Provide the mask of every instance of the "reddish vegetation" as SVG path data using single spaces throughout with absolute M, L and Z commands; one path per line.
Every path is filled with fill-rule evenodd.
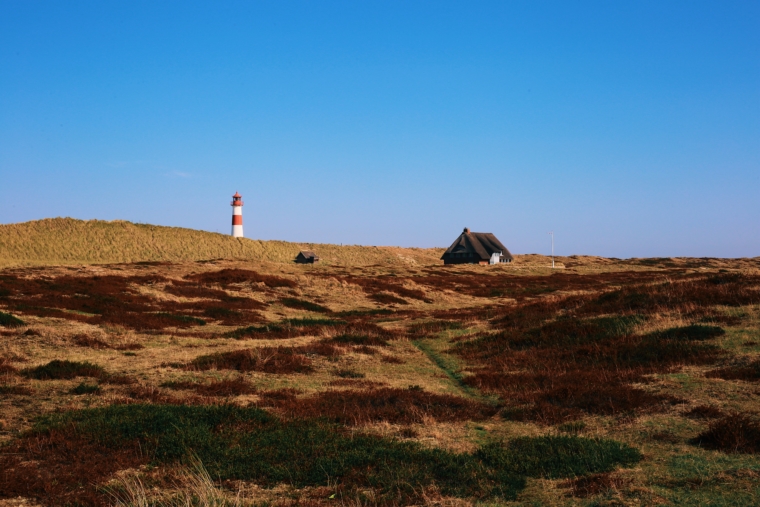
M 0 357 L 0 374 L 15 374 L 18 372 L 17 368 L 12 365 L 10 359 L 4 357 Z
M 372 381 L 360 379 L 346 378 L 340 378 L 329 382 L 329 386 L 340 387 L 348 387 L 356 389 L 373 389 L 387 386 L 387 384 L 383 382 Z
M 498 409 L 492 406 L 451 395 L 441 395 L 430 393 L 417 389 L 379 388 L 366 391 L 351 390 L 327 391 L 305 398 L 290 397 L 280 400 L 267 400 L 269 404 L 288 417 L 325 417 L 333 421 L 349 425 L 358 425 L 378 421 L 407 424 L 424 422 L 425 417 L 431 417 L 439 421 L 482 420 L 494 415 Z
M 760 453 L 760 422 L 757 418 L 742 414 L 736 413 L 724 417 L 711 423 L 708 430 L 697 436 L 692 442 L 703 447 L 733 453 Z
M 220 397 L 232 396 L 257 393 L 255 387 L 248 383 L 242 378 L 230 379 L 208 383 L 188 382 L 190 381 L 178 382 L 172 382 L 164 384 L 164 387 L 168 387 L 172 389 L 182 389 L 191 390 L 200 395 Z
M 550 424 L 581 417 L 585 413 L 613 415 L 641 409 L 657 409 L 677 401 L 671 397 L 658 395 L 630 386 L 631 382 L 642 382 L 645 374 L 669 370 L 680 364 L 707 364 L 719 357 L 721 351 L 715 346 L 681 338 L 668 338 L 666 333 L 638 336 L 608 330 L 597 322 L 578 322 L 576 333 L 571 332 L 569 323 L 554 323 L 520 332 L 511 330 L 457 345 L 456 351 L 466 359 L 483 364 L 466 382 L 483 390 L 501 394 L 511 408 L 505 414 L 512 418 L 536 420 Z
M 108 505 L 107 500 L 96 486 L 120 470 L 138 467 L 147 463 L 148 457 L 141 453 L 137 443 L 122 446 L 118 449 L 107 448 L 77 435 L 74 431 L 61 431 L 55 430 L 19 440 L 6 447 L 0 458 L 0 489 L 5 497 L 18 497 L 35 498 L 45 505 Z M 88 481 L 82 482 L 84 476 Z
M 755 381 L 760 380 L 760 359 L 741 365 L 730 366 L 710 371 L 706 373 L 706 377 L 711 378 L 719 378 L 727 380 L 736 380 Z
M 669 371 L 683 364 L 711 364 L 725 352 L 706 341 L 724 332 L 718 327 L 694 325 L 644 336 L 632 335 L 631 328 L 650 313 L 678 311 L 696 317 L 712 312 L 710 305 L 742 305 L 760 301 L 760 293 L 755 289 L 760 277 L 733 275 L 695 277 L 690 275 L 681 281 L 645 285 L 637 284 L 601 294 L 559 297 L 502 308 L 491 322 L 496 331 L 456 345 L 454 351 L 473 365 L 474 374 L 465 380 L 469 385 L 501 395 L 508 405 L 505 415 L 517 419 L 535 420 L 550 424 L 578 418 L 585 414 L 617 414 L 640 410 L 656 410 L 678 400 L 632 387 L 631 383 L 644 381 L 646 374 Z M 617 315 L 611 318 L 598 315 Z
M 571 488 L 570 496 L 581 498 L 586 498 L 600 494 L 612 489 L 619 490 L 632 482 L 631 480 L 612 476 L 608 473 L 600 473 L 565 481 L 561 486 Z
M 373 346 L 388 346 L 388 340 L 397 338 L 398 333 L 385 329 L 377 325 L 369 323 L 354 323 L 339 329 L 340 334 L 332 338 L 331 342 L 338 344 Z
M 240 371 L 257 371 L 276 374 L 295 373 L 307 373 L 312 371 L 311 362 L 305 355 L 296 352 L 293 348 L 281 347 L 261 347 L 252 349 L 246 349 L 223 353 L 201 356 L 192 361 L 186 368 L 192 370 L 229 369 Z
M 19 384 L 0 384 L 0 394 L 5 395 L 24 395 L 29 396 L 34 394 L 34 391 L 29 387 L 25 385 Z
M 224 291 L 202 288 L 198 283 L 171 281 L 164 290 L 188 297 L 202 297 L 214 299 L 183 303 L 154 299 L 137 291 L 136 285 L 152 286 L 166 282 L 165 278 L 158 276 L 104 276 L 84 277 L 62 276 L 52 279 L 24 279 L 11 275 L 4 275 L 0 280 L 0 286 L 8 295 L 6 301 L 13 310 L 19 313 L 47 317 L 54 317 L 96 324 L 119 325 L 141 331 L 164 329 L 168 327 L 183 328 L 205 324 L 203 320 L 192 314 L 203 312 L 209 317 L 234 325 L 260 321 L 259 314 L 240 311 L 264 308 L 264 304 L 249 298 L 228 296 Z
M 165 286 L 164 291 L 171 294 L 182 297 L 191 298 L 221 299 L 228 297 L 228 294 L 222 290 L 209 288 L 198 282 L 173 280 Z
M 296 281 L 272 275 L 264 275 L 252 270 L 236 269 L 223 269 L 219 271 L 200 273 L 186 276 L 185 279 L 206 284 L 217 284 L 224 287 L 234 284 L 244 284 L 242 283 L 257 284 L 261 283 L 270 288 L 285 287 L 293 288 L 297 287 Z
M 663 277 L 663 272 L 617 272 L 579 276 L 571 273 L 555 273 L 550 276 L 516 276 L 510 273 L 493 274 L 481 273 L 464 273 L 452 271 L 442 267 L 425 269 L 427 276 L 419 278 L 418 283 L 439 290 L 448 290 L 477 297 L 510 297 L 519 301 L 544 294 L 565 291 L 582 291 L 606 289 L 610 286 L 645 282 Z
M 110 347 L 107 343 L 97 338 L 84 334 L 79 334 L 72 337 L 72 341 L 77 345 L 84 347 L 88 347 L 96 349 L 105 349 Z

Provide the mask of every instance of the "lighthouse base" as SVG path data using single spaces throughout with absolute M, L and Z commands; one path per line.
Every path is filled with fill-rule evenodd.
M 243 230 L 243 226 L 241 225 L 233 225 L 232 228 L 232 236 L 235 237 L 244 237 Z

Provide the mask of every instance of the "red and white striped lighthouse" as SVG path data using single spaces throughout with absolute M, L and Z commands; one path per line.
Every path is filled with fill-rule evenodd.
M 233 200 L 231 204 L 233 208 L 232 221 L 232 233 L 231 233 L 233 237 L 244 237 L 243 231 L 242 208 L 243 204 L 242 200 L 242 196 L 237 192 L 233 196 Z

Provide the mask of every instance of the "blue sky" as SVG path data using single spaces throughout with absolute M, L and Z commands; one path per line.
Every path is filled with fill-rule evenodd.
M 760 2 L 526 2 L 168 2 L 51 2 L 0 0 L 0 224 L 57 216 L 126 220 L 230 233 L 230 195 L 243 193 L 246 237 L 367 245 L 448 246 L 464 227 L 494 233 L 515 253 L 549 252 L 549 230 L 555 231 L 557 253 L 615 256 L 759 256 L 760 247 Z

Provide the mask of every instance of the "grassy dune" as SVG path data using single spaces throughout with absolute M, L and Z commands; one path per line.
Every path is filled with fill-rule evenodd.
M 145 261 L 189 261 L 221 258 L 278 262 L 291 262 L 301 249 L 313 249 L 320 255 L 322 264 L 339 264 L 362 265 L 397 263 L 437 263 L 444 250 L 391 247 L 349 246 L 240 239 L 226 235 L 184 228 L 137 224 L 125 221 L 80 220 L 68 218 L 54 218 L 15 224 L 0 225 L 0 267 L 17 266 L 136 262 Z

